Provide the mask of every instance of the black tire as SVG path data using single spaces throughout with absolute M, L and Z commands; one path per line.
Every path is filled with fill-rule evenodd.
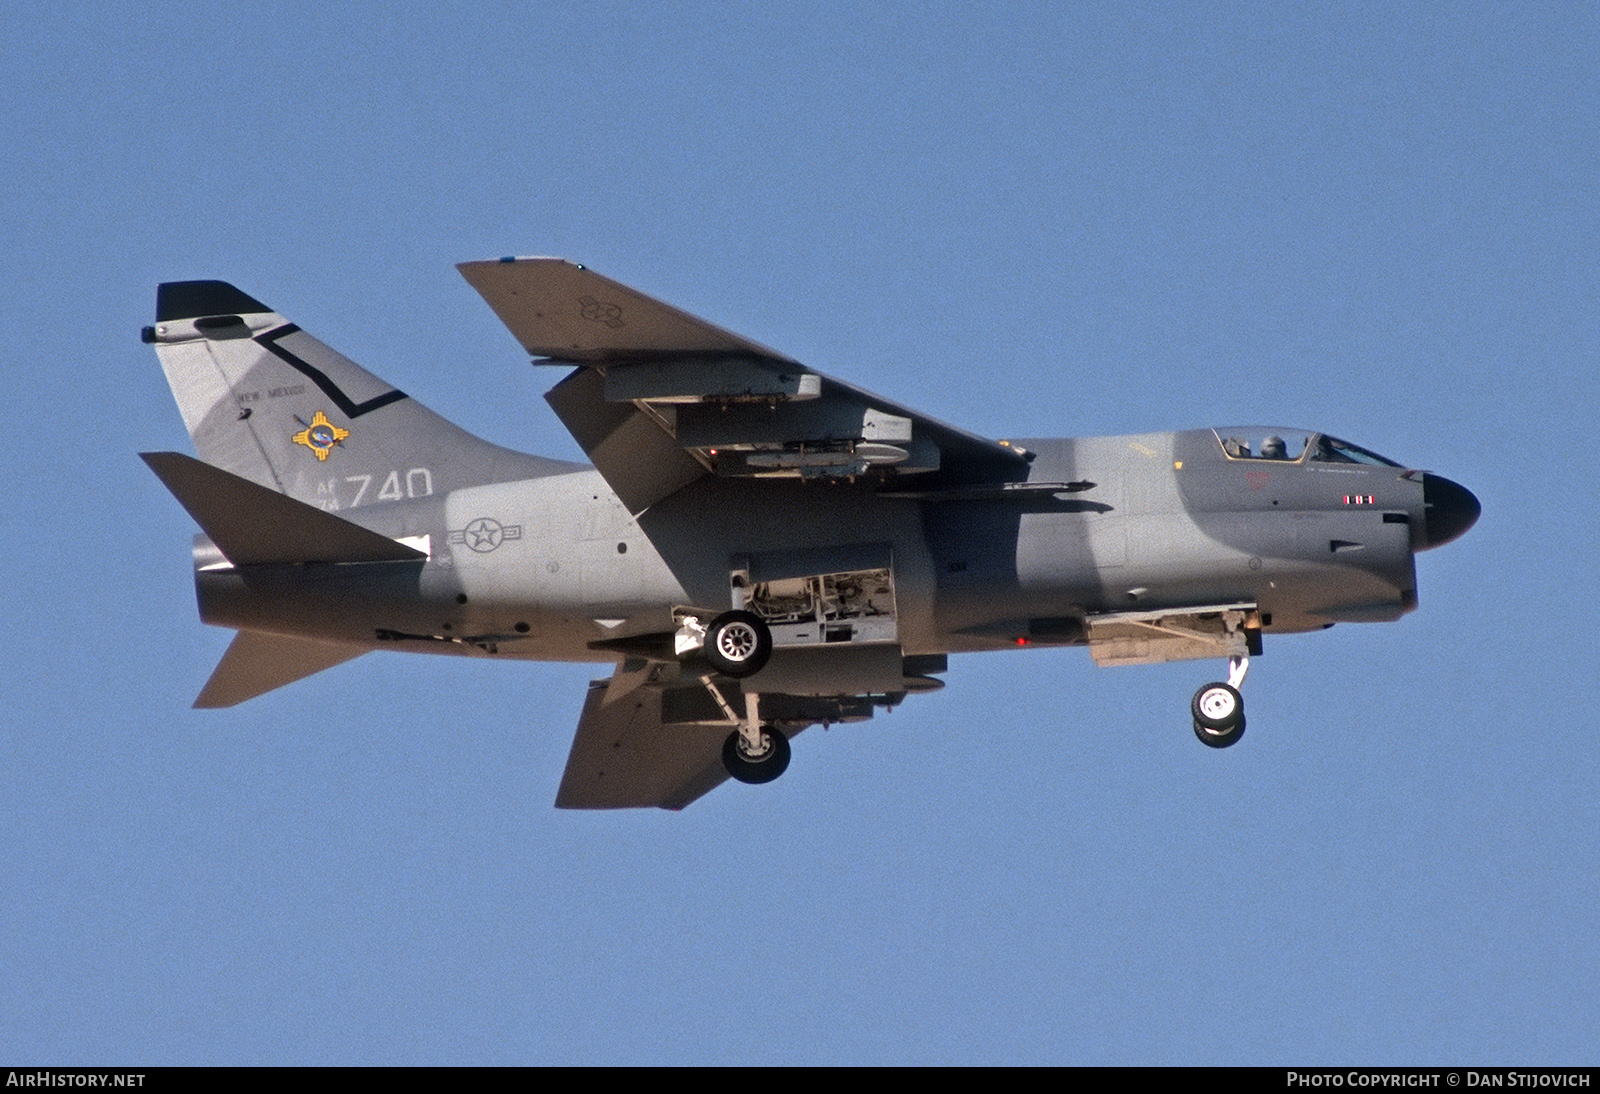
M 1238 723 L 1230 729 L 1211 729 L 1204 726 L 1196 719 L 1193 726 L 1196 738 L 1209 747 L 1221 749 L 1232 746 L 1241 738 L 1245 730 L 1245 720 L 1241 717 Z
M 763 755 L 755 757 L 750 756 L 739 731 L 733 732 L 723 746 L 722 757 L 725 768 L 734 779 L 747 784 L 763 784 L 777 779 L 788 767 L 791 756 L 791 747 L 785 734 L 778 727 L 762 726 L 761 737 L 765 750 Z
M 1243 721 L 1243 700 L 1238 690 L 1226 683 L 1217 682 L 1204 685 L 1195 693 L 1191 706 L 1191 712 L 1196 723 L 1210 730 L 1224 731 Z
M 1225 748 L 1234 744 L 1242 737 L 1245 727 L 1245 720 L 1242 697 L 1237 689 L 1226 683 L 1217 682 L 1208 684 L 1197 690 L 1191 704 L 1194 730 L 1197 738 L 1209 747 Z
M 765 666 L 772 653 L 771 631 L 760 617 L 748 611 L 734 610 L 722 614 L 713 619 L 706 632 L 703 649 L 706 660 L 719 672 L 731 677 L 740 678 L 751 676 Z

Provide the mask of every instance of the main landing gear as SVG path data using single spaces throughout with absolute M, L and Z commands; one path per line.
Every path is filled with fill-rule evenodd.
M 703 627 L 695 616 L 682 616 L 674 647 L 680 657 L 698 655 L 717 673 L 737 679 L 752 676 L 767 664 L 774 644 L 768 624 L 754 612 L 738 609 L 721 613 Z M 738 727 L 725 741 L 720 758 L 732 778 L 751 785 L 772 782 L 784 773 L 790 763 L 791 749 L 787 736 L 775 725 L 762 723 L 759 713 L 760 694 L 744 693 L 745 713 L 741 716 L 706 674 L 700 679 L 727 719 Z
M 725 677 L 741 678 L 753 675 L 766 665 L 771 656 L 773 645 L 771 630 L 761 617 L 750 611 L 736 609 L 716 615 L 709 624 L 702 624 L 699 617 L 687 613 L 676 616 L 679 628 L 674 637 L 674 652 L 682 660 L 692 659 L 697 655 Z
M 1248 670 L 1249 660 L 1247 656 L 1233 656 L 1229 662 L 1230 668 L 1228 682 L 1207 683 L 1195 693 L 1191 705 L 1195 735 L 1202 743 L 1214 748 L 1227 748 L 1242 738 L 1246 726 L 1242 697 L 1239 690 Z
M 724 742 L 721 757 L 728 774 L 738 781 L 750 784 L 761 784 L 773 781 L 785 772 L 790 762 L 791 748 L 787 737 L 777 725 L 762 723 L 759 711 L 760 696 L 755 693 L 744 694 L 745 714 L 741 718 L 706 675 L 701 678 L 706 688 L 721 707 L 726 717 L 738 727 Z
M 771 632 L 765 621 L 751 611 L 733 610 L 717 615 L 705 630 L 703 653 L 707 661 L 718 671 L 728 676 L 741 678 L 753 675 L 765 666 L 771 655 L 773 644 Z
M 763 725 L 755 735 L 757 743 L 753 748 L 748 740 L 745 726 L 729 735 L 722 748 L 722 761 L 729 774 L 736 780 L 749 784 L 763 784 L 774 780 L 784 773 L 791 759 L 791 746 L 785 734 L 775 726 Z

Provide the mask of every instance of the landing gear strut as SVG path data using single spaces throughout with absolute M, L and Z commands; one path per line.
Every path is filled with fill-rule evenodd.
M 730 776 L 746 784 L 760 784 L 772 781 L 784 773 L 790 763 L 791 749 L 787 736 L 776 725 L 763 723 L 759 711 L 760 695 L 755 693 L 744 694 L 744 714 L 739 715 L 707 674 L 699 679 L 728 719 L 739 727 L 725 740 L 721 755 L 724 766 Z
M 1243 735 L 1246 726 L 1242 696 L 1238 690 L 1248 670 L 1248 656 L 1230 657 L 1229 681 L 1206 684 L 1195 693 L 1191 706 L 1195 734 L 1202 743 L 1214 748 L 1226 748 L 1237 742 Z

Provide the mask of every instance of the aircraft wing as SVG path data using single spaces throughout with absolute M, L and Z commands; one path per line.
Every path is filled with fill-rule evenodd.
M 667 728 L 663 724 L 662 693 L 646 686 L 606 702 L 612 681 L 600 680 L 591 682 L 555 804 L 558 808 L 587 809 L 646 807 L 681 809 L 729 778 L 719 756 L 729 728 L 692 725 Z
M 599 809 L 642 807 L 681 809 L 724 782 L 729 777 L 721 758 L 722 747 L 737 725 L 728 715 L 745 716 L 745 697 L 737 682 L 683 672 L 678 665 L 629 656 L 610 679 L 591 682 L 555 803 L 558 808 Z M 862 721 L 871 717 L 874 708 L 896 705 L 905 695 L 814 696 L 764 693 L 760 697 L 762 719 L 792 739 L 811 725 Z
M 531 257 L 460 263 L 457 268 L 487 302 L 531 356 L 578 363 L 605 364 L 662 355 L 697 354 L 739 354 L 794 365 L 794 361 L 766 347 L 722 329 L 574 263 L 559 258 Z
M 1027 453 L 1019 448 L 972 434 L 802 366 L 788 357 L 563 259 L 535 257 L 464 263 L 457 267 L 530 354 L 547 362 L 580 366 L 546 395 L 551 406 L 631 512 L 637 514 L 700 476 L 850 479 L 870 475 L 898 489 L 938 489 L 1026 479 Z

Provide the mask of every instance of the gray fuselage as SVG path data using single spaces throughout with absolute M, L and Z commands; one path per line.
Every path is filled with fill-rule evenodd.
M 633 517 L 595 470 L 577 470 L 340 510 L 340 516 L 392 538 L 426 544 L 426 561 L 233 568 L 202 538 L 195 549 L 201 615 L 207 623 L 341 643 L 543 660 L 614 661 L 625 639 L 670 631 L 674 606 L 729 607 L 729 572 L 743 559 L 882 546 L 891 558 L 900 644 L 906 656 L 1085 641 L 1082 620 L 1095 614 L 1215 604 L 1254 603 L 1266 635 L 1318 629 L 1336 622 L 1393 620 L 1416 606 L 1413 552 L 1429 545 L 1424 475 L 1385 464 L 1234 458 L 1210 429 L 1114 437 L 1022 441 L 1033 455 L 1027 479 L 1002 490 L 895 496 L 868 482 L 703 477 Z

